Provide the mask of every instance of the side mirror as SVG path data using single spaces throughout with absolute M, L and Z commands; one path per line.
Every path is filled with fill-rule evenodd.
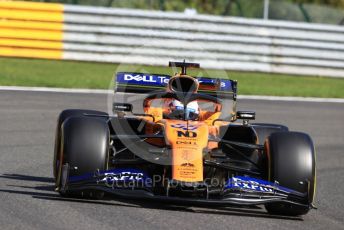
M 113 103 L 113 111 L 114 113 L 119 112 L 132 112 L 133 107 L 132 104 L 126 103 Z
M 237 111 L 236 116 L 237 119 L 241 119 L 243 120 L 243 124 L 246 125 L 248 124 L 249 120 L 255 120 L 255 112 L 251 111 Z

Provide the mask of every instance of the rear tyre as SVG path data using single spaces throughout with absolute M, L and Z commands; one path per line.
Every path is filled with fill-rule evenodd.
M 61 112 L 57 120 L 57 123 L 55 135 L 54 158 L 53 163 L 53 174 L 56 182 L 56 180 L 60 163 L 59 161 L 60 157 L 61 149 L 60 143 L 61 145 L 61 126 L 63 122 L 67 119 L 71 117 L 77 116 L 81 116 L 84 114 L 89 114 L 104 115 L 108 115 L 107 113 L 99 111 L 91 110 L 72 109 L 68 109 Z
M 108 166 L 109 140 L 110 135 L 107 123 L 104 120 L 96 118 L 79 116 L 80 117 L 73 117 L 69 118 L 63 122 L 61 131 L 61 150 L 60 163 L 59 172 L 57 178 L 57 183 L 58 187 L 61 187 L 61 173 L 62 165 L 68 164 L 69 172 L 69 177 L 74 176 L 80 176 L 89 173 L 93 173 L 97 170 L 104 171 L 102 170 L 107 170 Z M 92 198 L 101 198 L 104 194 L 103 192 L 93 191 L 81 191 L 76 195 L 91 195 Z M 65 192 L 60 192 L 62 196 L 75 195 L 75 193 L 71 193 L 68 189 L 68 181 L 67 183 L 67 188 Z
M 310 210 L 310 206 L 314 199 L 316 183 L 315 172 L 315 152 L 313 143 L 311 139 L 307 134 L 298 132 L 278 132 L 270 135 L 265 143 L 267 155 L 269 160 L 269 179 L 271 182 L 278 181 L 280 186 L 286 187 L 302 193 L 308 193 L 308 196 L 305 201 L 304 206 L 281 202 L 266 204 L 265 206 L 269 214 L 296 216 L 306 214 Z

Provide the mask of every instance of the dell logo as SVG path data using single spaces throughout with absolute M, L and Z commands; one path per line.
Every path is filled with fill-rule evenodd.
M 150 82 L 154 83 L 158 82 L 154 79 L 154 76 L 144 75 L 137 75 L 125 74 L 124 76 L 124 80 L 127 81 L 132 81 L 132 80 L 140 82 Z

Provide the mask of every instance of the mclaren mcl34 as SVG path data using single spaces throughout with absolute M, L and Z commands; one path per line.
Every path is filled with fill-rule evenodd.
M 198 68 L 198 63 L 170 62 L 170 67 L 180 67 L 181 71 L 173 76 L 127 72 L 118 72 L 115 77 L 115 93 L 112 114 L 93 110 L 71 109 L 62 111 L 58 117 L 55 142 L 55 149 L 53 167 L 56 189 L 62 196 L 73 196 L 102 198 L 104 194 L 113 194 L 130 198 L 154 199 L 164 202 L 180 203 L 248 206 L 257 205 L 264 205 L 268 213 L 278 215 L 304 215 L 312 209 L 316 186 L 315 155 L 314 145 L 309 135 L 301 132 L 290 131 L 285 125 L 252 122 L 255 118 L 255 112 L 247 111 L 236 111 L 237 91 L 237 82 L 229 79 L 197 78 L 186 74 L 188 68 Z M 140 96 L 143 109 L 140 114 L 133 111 L 133 104 L 128 102 L 129 95 Z

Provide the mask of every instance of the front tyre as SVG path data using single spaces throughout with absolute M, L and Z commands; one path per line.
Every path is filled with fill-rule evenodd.
M 315 151 L 313 143 L 308 134 L 297 132 L 278 132 L 270 135 L 265 143 L 266 151 L 269 163 L 269 179 L 271 182 L 278 181 L 279 185 L 303 193 L 307 193 L 307 197 L 303 206 L 283 202 L 271 203 L 265 205 L 267 211 L 271 214 L 295 216 L 307 214 L 310 208 L 314 198 L 316 185 L 315 170 Z
M 102 171 L 107 170 L 108 166 L 109 142 L 110 135 L 107 123 L 102 119 L 92 117 L 76 116 L 67 119 L 62 123 L 61 142 L 61 153 L 60 160 L 62 163 L 59 168 L 59 171 L 57 179 L 57 184 L 60 189 L 61 185 L 62 167 L 68 164 L 69 176 L 81 176 L 85 174 L 97 172 L 97 170 Z M 100 198 L 102 192 L 92 191 L 82 191 L 82 195 L 86 192 L 93 195 L 93 197 Z M 72 193 L 68 189 L 68 182 L 67 184 L 67 190 L 59 193 L 62 195 L 68 195 Z
M 59 115 L 58 120 L 57 118 L 57 123 L 55 135 L 54 157 L 53 162 L 53 171 L 54 179 L 56 180 L 58 172 L 60 165 L 59 158 L 60 160 L 61 146 L 61 129 L 62 123 L 66 120 L 71 117 L 80 116 L 84 116 L 84 114 L 90 114 L 103 116 L 107 116 L 108 114 L 104 112 L 94 110 L 76 109 L 66 109 L 68 110 L 63 110 Z M 103 118 L 106 119 L 106 118 L 107 117 Z

